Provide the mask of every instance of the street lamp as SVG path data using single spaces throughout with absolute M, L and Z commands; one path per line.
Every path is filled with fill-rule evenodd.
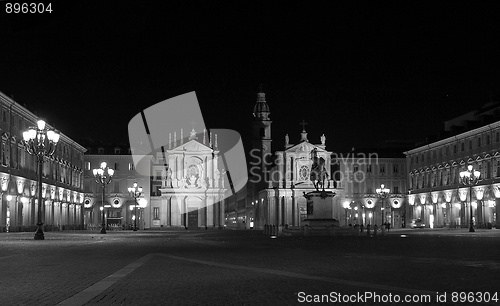
M 387 188 L 386 189 L 384 184 L 381 184 L 381 187 L 376 189 L 376 192 L 378 196 L 382 201 L 381 211 L 382 213 L 382 222 L 383 222 L 382 226 L 384 225 L 385 221 L 385 213 L 384 208 L 385 210 L 384 204 L 385 206 L 384 199 L 386 199 L 387 198 L 390 192 L 390 189 Z
M 37 229 L 34 238 L 36 240 L 44 240 L 44 235 L 42 225 L 42 207 L 43 203 L 42 194 L 42 176 L 44 159 L 53 156 L 60 137 L 60 135 L 54 130 L 46 128 L 46 123 L 42 120 L 37 121 L 37 127 L 31 127 L 26 131 L 23 132 L 23 139 L 25 144 L 25 148 L 28 153 L 37 157 L 38 167 L 38 212 Z
M 468 167 L 466 171 L 464 171 L 460 172 L 460 179 L 462 184 L 469 187 L 469 199 L 470 213 L 469 232 L 475 232 L 474 227 L 473 221 L 472 198 L 472 186 L 477 184 L 479 181 L 480 175 L 480 171 L 474 170 L 473 166 L 472 165 L 468 165 Z
M 135 202 L 135 210 L 134 227 L 133 231 L 137 231 L 137 207 L 138 205 L 137 198 L 141 196 L 143 190 L 142 187 L 138 187 L 138 186 L 137 182 L 134 182 L 133 187 L 129 187 L 128 189 L 129 193 L 131 193 L 134 198 Z
M 102 223 L 102 227 L 100 233 L 102 234 L 106 234 L 105 218 L 104 207 L 105 195 L 105 191 L 106 185 L 110 183 L 112 179 L 113 173 L 114 175 L 114 170 L 108 167 L 107 166 L 106 162 L 102 162 L 100 168 L 96 169 L 93 169 L 93 174 L 95 178 L 95 181 L 102 186 Z

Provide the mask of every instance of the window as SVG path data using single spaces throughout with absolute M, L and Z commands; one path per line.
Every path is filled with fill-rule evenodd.
M 134 171 L 134 164 L 133 163 L 129 163 L 128 168 L 128 169 L 132 171 L 133 169 Z
M 463 141 L 461 144 L 461 151 L 464 151 L 465 149 L 465 144 Z
M 153 210 L 153 219 L 155 220 L 159 220 L 159 207 L 154 207 Z
M 120 192 L 120 181 L 118 180 L 114 181 L 113 182 L 113 192 L 117 193 Z
M 486 138 L 486 145 L 490 145 L 490 135 L 487 135 Z
M 385 165 L 380 165 L 380 172 L 381 174 L 385 173 Z
M 156 170 L 155 173 L 155 180 L 161 180 L 161 175 L 162 171 L 160 170 Z
M 100 147 L 98 149 L 98 154 L 104 154 L 104 148 Z
M 393 165 L 393 173 L 397 174 L 398 172 L 398 165 Z
M 481 147 L 481 136 L 480 138 L 479 136 L 478 140 L 477 144 L 478 142 L 478 147 Z
M 372 166 L 371 165 L 367 165 L 367 173 L 371 173 L 372 171 Z
M 115 171 L 119 170 L 119 163 L 114 163 L 114 169 Z
M 458 153 L 457 152 L 457 145 L 454 145 L 454 154 Z
M 114 151 L 115 154 L 120 154 L 121 152 L 120 148 L 115 148 Z
M 359 171 L 359 166 L 358 165 L 354 165 L 353 168 L 353 172 L 356 173 Z
M 87 170 L 91 170 L 91 166 L 90 162 L 85 162 L 85 169 Z
M 372 188 L 367 188 L 366 194 L 367 193 L 368 194 L 372 194 L 373 193 Z
M 469 150 L 472 150 L 472 146 L 473 148 L 472 144 L 472 140 L 470 140 L 469 143 Z
M 394 187 L 393 188 L 393 193 L 398 194 L 399 192 L 398 187 L 396 186 Z

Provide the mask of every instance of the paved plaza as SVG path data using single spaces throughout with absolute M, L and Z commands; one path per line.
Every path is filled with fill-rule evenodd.
M 392 230 L 386 236 L 320 237 L 281 237 L 273 239 L 259 231 L 225 230 L 176 231 L 109 231 L 104 235 L 94 232 L 76 231 L 46 232 L 44 241 L 33 241 L 33 233 L 0 233 L 0 305 L 7 305 L 300 305 L 321 304 L 344 305 L 500 305 L 491 298 L 489 303 L 472 303 L 481 296 L 483 300 L 500 291 L 500 230 L 478 230 L 472 234 L 465 229 Z M 462 295 L 473 291 L 476 297 L 469 301 Z M 416 302 L 394 301 L 409 298 Z M 460 293 L 465 300 L 460 301 Z

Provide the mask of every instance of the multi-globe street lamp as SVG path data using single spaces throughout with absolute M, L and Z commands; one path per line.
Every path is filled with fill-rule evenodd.
M 480 171 L 474 170 L 473 166 L 469 164 L 467 170 L 460 172 L 460 179 L 462 184 L 469 187 L 469 199 L 470 215 L 469 228 L 469 232 L 475 232 L 474 227 L 473 213 L 472 204 L 472 186 L 477 184 L 479 182 L 480 176 Z
M 386 189 L 384 184 L 381 184 L 381 187 L 376 189 L 376 192 L 378 196 L 382 201 L 381 205 L 382 221 L 382 226 L 384 225 L 385 221 L 385 203 L 384 201 L 388 196 L 390 192 L 390 189 L 387 188 Z
M 135 202 L 134 209 L 135 207 L 134 223 L 134 227 L 133 231 L 137 231 L 137 207 L 138 205 L 137 198 L 141 196 L 143 190 L 142 187 L 138 187 L 138 186 L 137 182 L 134 182 L 133 187 L 129 187 L 128 189 L 129 193 L 131 193 L 134 198 Z
M 102 186 L 102 221 L 100 234 L 106 234 L 105 214 L 104 209 L 105 195 L 105 191 L 106 185 L 110 183 L 112 179 L 114 172 L 114 170 L 108 167 L 106 162 L 102 162 L 99 169 L 93 169 L 93 174 L 95 178 L 95 181 Z
M 37 228 L 34 238 L 36 240 L 44 240 L 42 216 L 42 205 L 44 205 L 42 195 L 42 176 L 44 159 L 52 156 L 55 152 L 60 136 L 55 130 L 46 128 L 46 124 L 43 120 L 39 120 L 36 127 L 31 127 L 26 131 L 23 132 L 23 138 L 26 151 L 31 155 L 36 156 L 38 164 L 38 193 Z

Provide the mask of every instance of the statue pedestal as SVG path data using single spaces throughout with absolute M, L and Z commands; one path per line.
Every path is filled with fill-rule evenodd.
M 339 226 L 339 221 L 333 218 L 333 202 L 332 200 L 336 193 L 329 191 L 313 191 L 303 195 L 307 198 L 307 219 L 302 221 L 302 225 L 306 225 L 312 229 L 325 230 L 332 229 Z

